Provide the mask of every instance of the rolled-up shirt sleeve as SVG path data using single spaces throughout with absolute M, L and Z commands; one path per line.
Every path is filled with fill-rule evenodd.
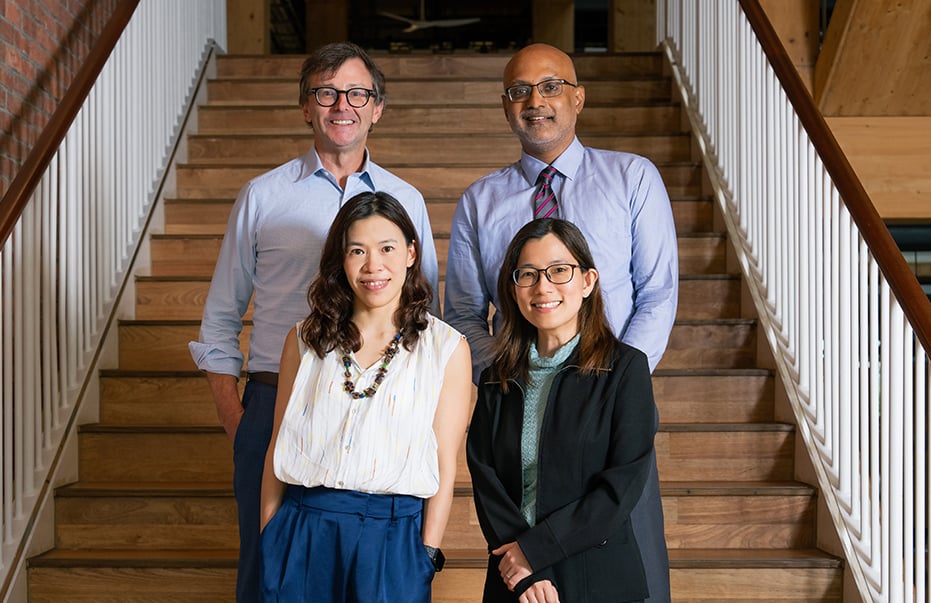
M 242 317 L 246 312 L 253 293 L 256 258 L 256 236 L 254 208 L 251 199 L 252 187 L 251 182 L 242 189 L 232 209 L 205 304 L 198 341 L 189 342 L 189 350 L 196 365 L 201 371 L 239 376 L 244 363 L 244 355 L 240 348 L 239 337 L 243 327 Z

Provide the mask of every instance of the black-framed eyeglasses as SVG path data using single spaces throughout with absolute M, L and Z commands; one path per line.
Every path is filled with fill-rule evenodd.
M 535 285 L 539 282 L 540 274 L 544 274 L 549 281 L 554 284 L 565 284 L 571 281 L 574 275 L 575 268 L 581 268 L 581 266 L 573 264 L 554 264 L 542 269 L 531 267 L 520 267 L 513 271 L 512 278 L 516 286 L 521 287 L 531 287 Z
M 505 94 L 510 102 L 522 102 L 527 100 L 532 96 L 533 88 L 536 88 L 542 97 L 547 98 L 560 96 L 563 92 L 565 86 L 578 87 L 578 83 L 572 83 L 564 79 L 547 79 L 535 84 L 519 84 L 505 88 Z
M 357 108 L 363 107 L 368 103 L 370 98 L 376 95 L 374 90 L 358 87 L 342 90 L 327 86 L 313 88 L 309 91 L 314 95 L 317 104 L 323 107 L 331 107 L 337 103 L 340 94 L 344 94 L 350 106 Z

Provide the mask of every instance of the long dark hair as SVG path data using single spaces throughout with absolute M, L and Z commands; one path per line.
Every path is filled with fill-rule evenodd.
M 512 275 L 518 264 L 521 252 L 529 241 L 540 239 L 549 234 L 556 236 L 566 247 L 579 265 L 579 269 L 583 274 L 595 267 L 589 247 L 582 233 L 573 223 L 561 219 L 545 218 L 535 220 L 522 227 L 514 237 L 507 250 L 500 270 L 497 284 L 499 305 L 497 310 L 501 315 L 501 328 L 495 335 L 495 358 L 493 363 L 492 376 L 500 380 L 503 390 L 507 391 L 507 381 L 517 379 L 527 380 L 529 373 L 529 350 L 537 335 L 537 330 L 521 313 L 515 298 L 515 286 Z M 585 375 L 609 368 L 616 339 L 606 319 L 600 285 L 597 280 L 590 294 L 583 299 L 579 314 L 579 330 L 581 334 L 578 346 L 580 371 Z
M 355 352 L 361 348 L 361 337 L 358 329 L 352 321 L 354 296 L 343 268 L 347 234 L 352 224 L 368 217 L 381 216 L 395 224 L 402 231 L 407 245 L 413 245 L 415 254 L 414 263 L 408 268 L 394 322 L 402 336 L 402 343 L 407 350 L 412 350 L 420 334 L 427 326 L 427 313 L 434 294 L 421 270 L 421 251 L 414 225 L 401 204 L 392 196 L 383 192 L 365 192 L 352 197 L 338 212 L 330 228 L 323 250 L 318 274 L 310 286 L 307 296 L 311 311 L 301 326 L 301 339 L 321 357 L 337 348 Z

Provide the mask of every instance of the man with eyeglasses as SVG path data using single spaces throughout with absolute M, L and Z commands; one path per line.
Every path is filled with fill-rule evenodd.
M 550 45 L 535 44 L 518 51 L 504 69 L 502 102 L 506 119 L 523 146 L 520 160 L 473 183 L 462 195 L 453 218 L 447 265 L 444 320 L 468 337 L 473 359 L 473 381 L 493 359 L 494 338 L 488 327 L 489 304 L 497 304 L 496 278 L 506 249 L 514 234 L 533 218 L 559 217 L 577 224 L 589 243 L 599 274 L 609 322 L 622 341 L 643 351 L 648 357 L 651 372 L 664 354 L 676 313 L 678 289 L 677 242 L 670 201 L 658 171 L 648 159 L 633 154 L 583 147 L 575 132 L 577 118 L 585 103 L 585 88 L 579 83 L 571 57 Z M 642 552 L 652 603 L 669 601 L 669 569 L 661 509 L 655 460 L 643 495 L 633 511 L 635 530 Z
M 188 346 L 198 367 L 205 372 L 217 407 L 218 417 L 234 447 L 234 488 L 239 514 L 240 554 L 237 581 L 237 601 L 253 603 L 260 599 L 260 556 L 259 510 L 262 473 L 273 422 L 279 362 L 287 332 L 308 315 L 307 288 L 318 269 L 321 253 L 331 222 L 342 204 L 361 192 L 386 191 L 401 202 L 417 229 L 420 239 L 423 271 L 438 297 L 438 266 L 432 233 L 423 197 L 414 187 L 372 162 L 366 148 L 368 134 L 383 114 L 385 99 L 385 79 L 379 68 L 362 49 L 351 43 L 333 43 L 320 48 L 305 61 L 301 70 L 299 100 L 305 121 L 314 130 L 313 146 L 307 153 L 249 181 L 241 191 L 233 207 L 205 305 L 199 339 Z M 241 399 L 237 384 L 244 363 L 238 340 L 250 299 L 254 301 L 246 384 Z M 434 313 L 438 314 L 438 301 L 434 301 Z

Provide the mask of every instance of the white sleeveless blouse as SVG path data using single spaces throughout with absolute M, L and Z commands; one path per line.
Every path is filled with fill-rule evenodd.
M 439 477 L 436 440 L 433 424 L 446 366 L 463 335 L 430 314 L 428 324 L 413 351 L 409 352 L 401 345 L 375 395 L 370 398 L 354 399 L 342 388 L 345 379 L 341 352 L 333 351 L 322 359 L 300 341 L 301 361 L 276 442 L 274 453 L 274 472 L 282 482 L 310 487 L 320 486 L 371 493 L 400 494 L 429 498 L 438 491 Z M 358 392 L 372 384 L 382 359 L 363 371 L 351 354 L 352 364 L 350 371 Z

